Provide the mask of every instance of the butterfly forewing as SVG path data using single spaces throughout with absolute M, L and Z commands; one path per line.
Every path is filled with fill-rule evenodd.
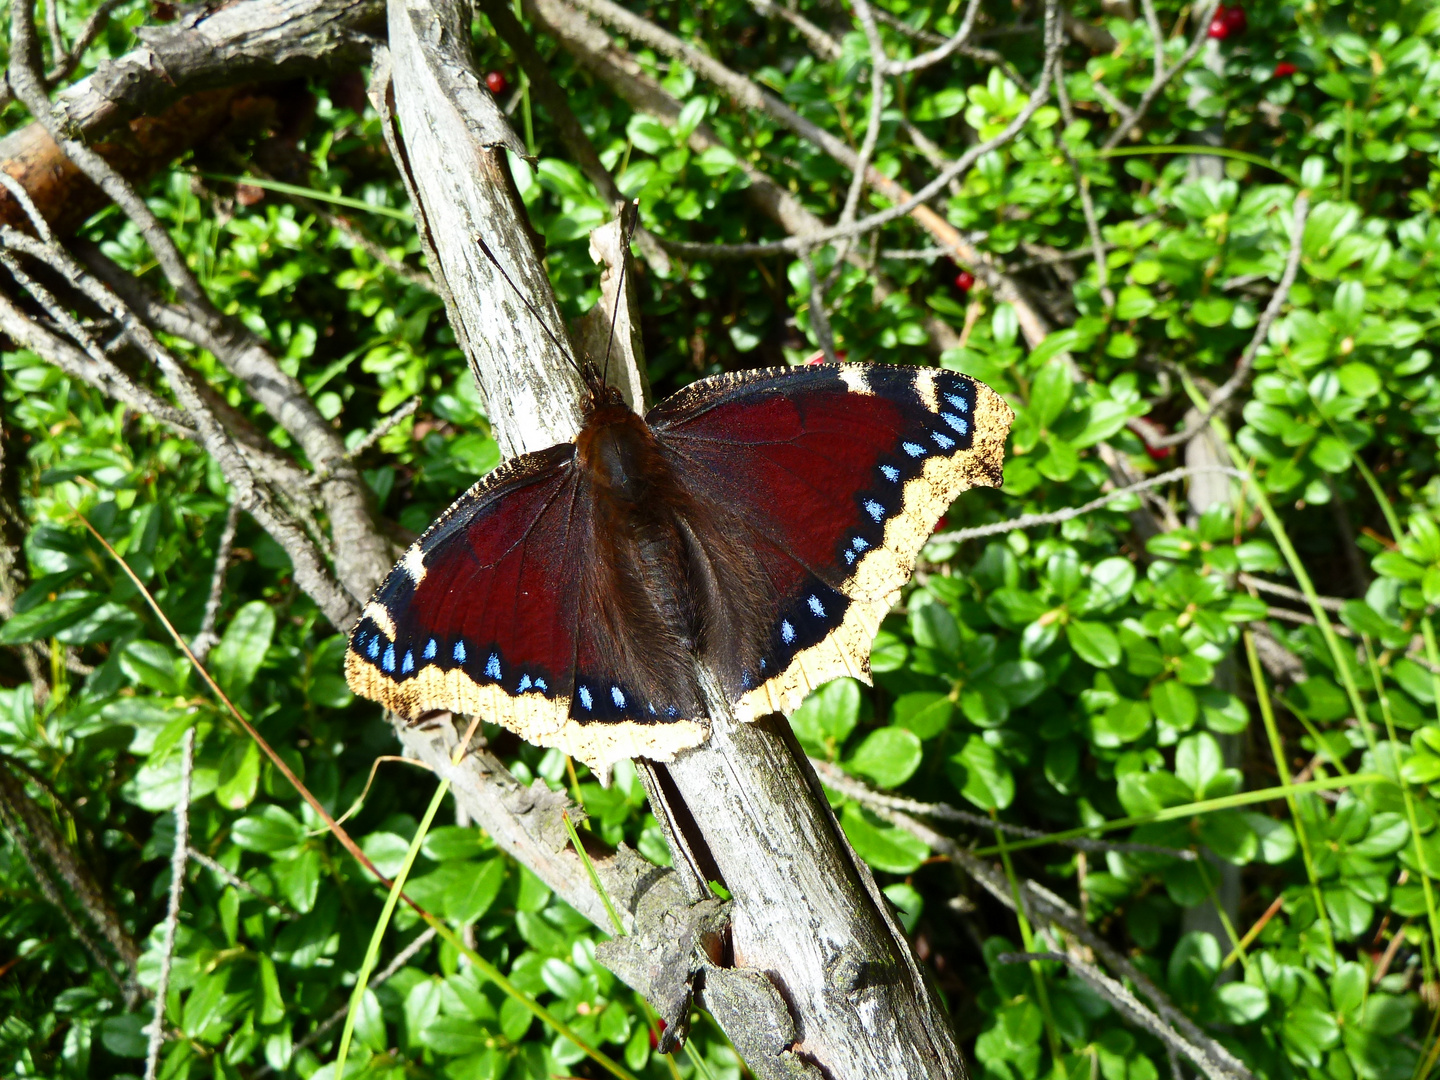
M 728 507 L 750 536 L 749 545 L 773 590 L 767 598 L 757 662 L 737 653 L 721 673 L 743 719 L 796 707 L 810 689 L 841 674 L 867 678 L 870 645 L 881 620 L 913 569 L 914 559 L 951 501 L 968 486 L 998 486 L 1011 411 L 993 391 L 964 375 L 928 368 L 847 365 L 731 374 L 697 383 L 654 408 L 647 418 L 683 484 L 700 503 Z
M 594 638 L 593 512 L 590 493 L 574 461 L 574 447 L 568 444 L 508 462 L 463 496 L 409 549 L 366 608 L 352 635 L 346 662 L 347 680 L 356 693 L 379 701 L 410 720 L 437 709 L 476 714 L 542 746 L 555 746 L 603 771 L 614 760 L 645 754 L 662 758 L 704 739 L 704 729 L 689 719 L 654 713 L 623 696 L 633 680 L 605 664 L 615 651 Z

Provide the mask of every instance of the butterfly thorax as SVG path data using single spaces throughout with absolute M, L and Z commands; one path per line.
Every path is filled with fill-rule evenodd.
M 633 505 L 641 504 L 665 469 L 657 442 L 644 420 L 620 400 L 604 403 L 591 410 L 576 443 L 577 460 L 601 499 L 611 499 Z

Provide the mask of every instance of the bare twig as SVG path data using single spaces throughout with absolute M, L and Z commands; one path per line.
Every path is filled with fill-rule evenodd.
M 1199 466 L 1178 468 L 1110 492 L 1080 506 L 1047 513 L 1025 515 L 1000 522 L 937 534 L 932 539 L 937 542 L 957 542 L 1024 529 L 1059 524 L 1092 512 L 1115 500 L 1200 473 L 1223 473 L 1243 480 L 1247 475 L 1236 469 L 1220 466 Z
M 1205 413 L 1180 432 L 1157 438 L 1146 436 L 1146 442 L 1153 447 L 1163 448 L 1182 444 L 1195 437 L 1226 404 L 1241 387 L 1253 367 L 1260 348 L 1268 338 L 1270 329 L 1287 299 L 1298 272 L 1309 205 L 1308 193 L 1302 191 L 1296 194 L 1292 215 L 1290 248 L 1280 280 L 1257 324 L 1250 340 L 1230 378 L 1209 397 Z
M 967 43 L 974 26 L 975 20 L 979 10 L 979 0 L 970 0 L 959 28 L 954 35 L 935 48 L 904 61 L 891 61 L 887 67 L 887 74 L 897 75 L 919 71 L 943 61 Z
M 293 918 L 298 917 L 300 913 L 296 911 L 283 901 L 266 895 L 249 882 L 241 878 L 217 861 L 191 845 L 188 850 L 188 857 L 219 877 L 232 887 L 249 893 L 275 910 Z
M 0 822 L 8 832 L 46 900 L 59 911 L 74 937 L 92 957 L 98 966 L 122 991 L 127 990 L 126 981 L 117 973 L 109 959 L 71 911 L 54 881 L 40 859 L 20 819 L 20 808 L 12 806 L 5 790 L 0 787 Z
M 1089 949 L 1122 978 L 1130 981 L 1152 1004 L 1162 1020 L 1175 1028 L 1200 1056 L 1192 1059 L 1212 1080 L 1254 1080 L 1253 1076 L 1235 1056 L 1204 1032 L 1169 1000 L 1166 995 L 1126 957 L 1093 931 L 1080 913 L 1045 887 L 1030 879 L 1023 879 L 1019 894 L 1029 916 L 1036 921 L 1047 920 L 1054 923 Z M 915 836 L 934 850 L 949 857 L 1003 905 L 1014 910 L 1017 904 L 1016 893 L 1005 873 L 962 848 L 952 840 L 911 816 L 899 811 L 878 807 L 873 810 L 878 816 Z
M 1062 133 L 1056 140 L 1069 164 L 1080 196 L 1095 267 L 1097 285 L 1107 308 L 1114 309 L 1115 297 L 1109 286 L 1108 265 L 1088 177 L 1075 157 Z M 1067 130 L 1074 122 L 1074 116 L 1064 79 L 1062 76 L 1055 81 L 1057 99 Z
M 189 319 L 186 328 L 168 329 L 213 352 L 296 440 L 316 467 L 329 466 L 333 473 L 322 489 L 335 538 L 348 555 L 338 568 L 353 599 L 366 597 L 391 566 L 393 548 L 378 530 L 358 472 L 344 460 L 344 445 L 336 432 L 325 422 L 297 379 L 286 374 L 258 337 L 236 320 L 224 318 L 206 295 L 168 232 L 133 186 L 93 148 L 70 136 L 60 114 L 51 106 L 34 60 L 37 43 L 30 3 L 12 4 L 12 51 L 9 77 L 17 95 L 71 160 L 123 210 L 145 239 Z M 166 375 L 178 397 L 194 396 L 193 388 L 183 388 L 167 370 Z M 333 604 L 335 613 L 351 611 L 353 603 Z
M 799 256 L 805 266 L 810 284 L 810 302 L 811 326 L 828 363 L 835 364 L 839 362 L 835 347 L 833 335 L 825 306 L 823 286 L 819 275 L 809 251 L 802 251 Z
M 1173 67 L 1166 68 L 1163 61 L 1164 43 L 1163 35 L 1155 37 L 1155 74 L 1135 107 L 1131 109 L 1114 99 L 1120 121 L 1104 145 L 1105 150 L 1113 149 L 1126 138 L 1168 83 L 1192 61 L 1205 41 L 1209 23 L 1219 0 L 1203 0 L 1196 12 L 1196 29 L 1185 51 Z M 1152 35 L 1158 35 L 1158 18 L 1152 24 Z M 1154 14 L 1150 11 L 1147 18 Z
M 236 492 L 237 501 L 286 551 L 294 565 L 295 579 L 336 626 L 347 627 L 358 613 L 358 607 L 332 577 L 316 544 L 294 520 L 279 509 L 230 436 L 216 418 L 186 370 L 122 301 L 90 274 L 63 248 L 44 244 L 7 227 L 0 227 L 0 242 L 45 261 L 93 303 L 120 323 L 125 336 L 157 366 L 196 425 L 200 444 L 213 457 Z
M 405 402 L 379 421 L 346 455 L 351 459 L 356 459 L 407 418 L 415 413 L 421 401 L 420 397 L 416 395 Z
M 1260 592 L 1267 593 L 1300 603 L 1309 604 L 1309 598 L 1302 591 L 1257 577 L 1248 573 L 1242 572 L 1236 577 L 1239 583 Z M 1347 601 L 1337 597 L 1319 596 L 1317 599 L 1320 607 L 1332 612 L 1340 612 Z
M 1041 830 L 998 821 L 986 816 L 965 811 L 943 803 L 927 803 L 875 791 L 832 763 L 811 757 L 810 762 L 825 785 L 863 805 L 964 824 L 989 831 L 998 830 L 1008 834 L 1030 838 L 1047 835 Z M 1148 844 L 1108 841 L 1091 838 L 1078 837 L 1058 842 L 1081 851 L 1102 852 L 1113 851 L 1125 853 L 1159 855 L 1184 861 L 1194 861 L 1197 857 L 1195 851 Z
M 1119 1012 L 1149 1031 L 1163 1042 L 1169 1050 L 1180 1053 L 1204 1069 L 1207 1055 L 1176 1032 L 1117 981 L 1109 977 L 1095 967 L 1067 953 L 1051 951 L 1024 953 L 1001 953 L 996 960 L 1002 964 L 1025 963 L 1048 960 L 1064 963 Z M 1206 1070 L 1213 1080 L 1221 1080 L 1227 1073 L 1213 1074 Z
M 191 796 L 196 729 L 192 726 L 185 731 L 181 744 L 181 765 L 179 800 L 175 808 L 176 833 L 171 862 L 171 877 L 153 1019 L 148 1028 L 148 1044 L 144 1080 L 156 1080 L 159 1056 L 164 1040 L 164 1021 L 187 864 L 189 841 L 189 807 Z
M 209 652 L 220 639 L 215 630 L 240 511 L 238 503 L 232 500 L 228 506 L 227 513 L 217 547 L 210 588 L 202 619 L 201 628 L 192 642 L 192 649 L 203 664 Z
M 394 957 L 388 965 L 369 979 L 368 986 L 372 989 L 384 983 L 402 968 L 435 938 L 437 932 L 431 927 L 422 932 Z M 337 1010 L 303 1037 L 292 1044 L 290 1055 L 317 1042 L 344 1020 L 348 1010 L 348 1005 Z M 252 1073 L 253 1080 L 261 1080 L 276 1070 L 267 1062 Z

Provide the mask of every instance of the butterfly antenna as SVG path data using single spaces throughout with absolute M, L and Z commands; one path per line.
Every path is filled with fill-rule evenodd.
M 473 237 L 484 254 L 504 279 L 555 346 L 576 371 L 584 378 L 584 372 L 569 350 L 551 330 L 544 319 L 525 294 L 515 283 L 481 236 L 477 233 Z
M 608 382 L 608 366 L 614 339 L 619 309 L 624 293 L 624 286 L 630 246 L 638 221 L 638 201 L 628 204 L 621 210 L 621 217 L 624 228 L 624 237 L 619 251 L 620 271 L 610 329 L 603 365 L 602 382 Z

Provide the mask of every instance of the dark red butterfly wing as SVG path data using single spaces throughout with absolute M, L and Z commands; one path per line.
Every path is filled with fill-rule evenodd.
M 847 365 L 739 373 L 697 382 L 656 407 L 646 416 L 681 483 L 696 502 L 741 523 L 772 592 L 762 600 L 768 616 L 760 642 L 721 657 L 721 673 L 743 719 L 795 708 L 812 688 L 845 673 L 868 680 L 868 655 L 875 631 L 913 570 L 914 558 L 953 499 L 971 485 L 998 486 L 1012 411 L 997 394 L 967 376 L 931 368 Z
M 537 745 L 558 747 L 604 773 L 615 760 L 641 755 L 668 761 L 675 751 L 704 741 L 705 727 L 679 715 L 677 705 L 635 692 L 631 676 L 613 665 L 618 652 L 606 635 L 606 620 L 593 617 L 604 590 L 596 581 L 594 517 L 587 485 L 576 464 L 573 443 L 507 462 L 465 494 L 411 547 L 367 605 L 352 635 L 345 666 L 350 688 L 412 719 L 434 709 L 473 714 L 504 726 Z M 669 696 L 689 705 L 686 687 Z

